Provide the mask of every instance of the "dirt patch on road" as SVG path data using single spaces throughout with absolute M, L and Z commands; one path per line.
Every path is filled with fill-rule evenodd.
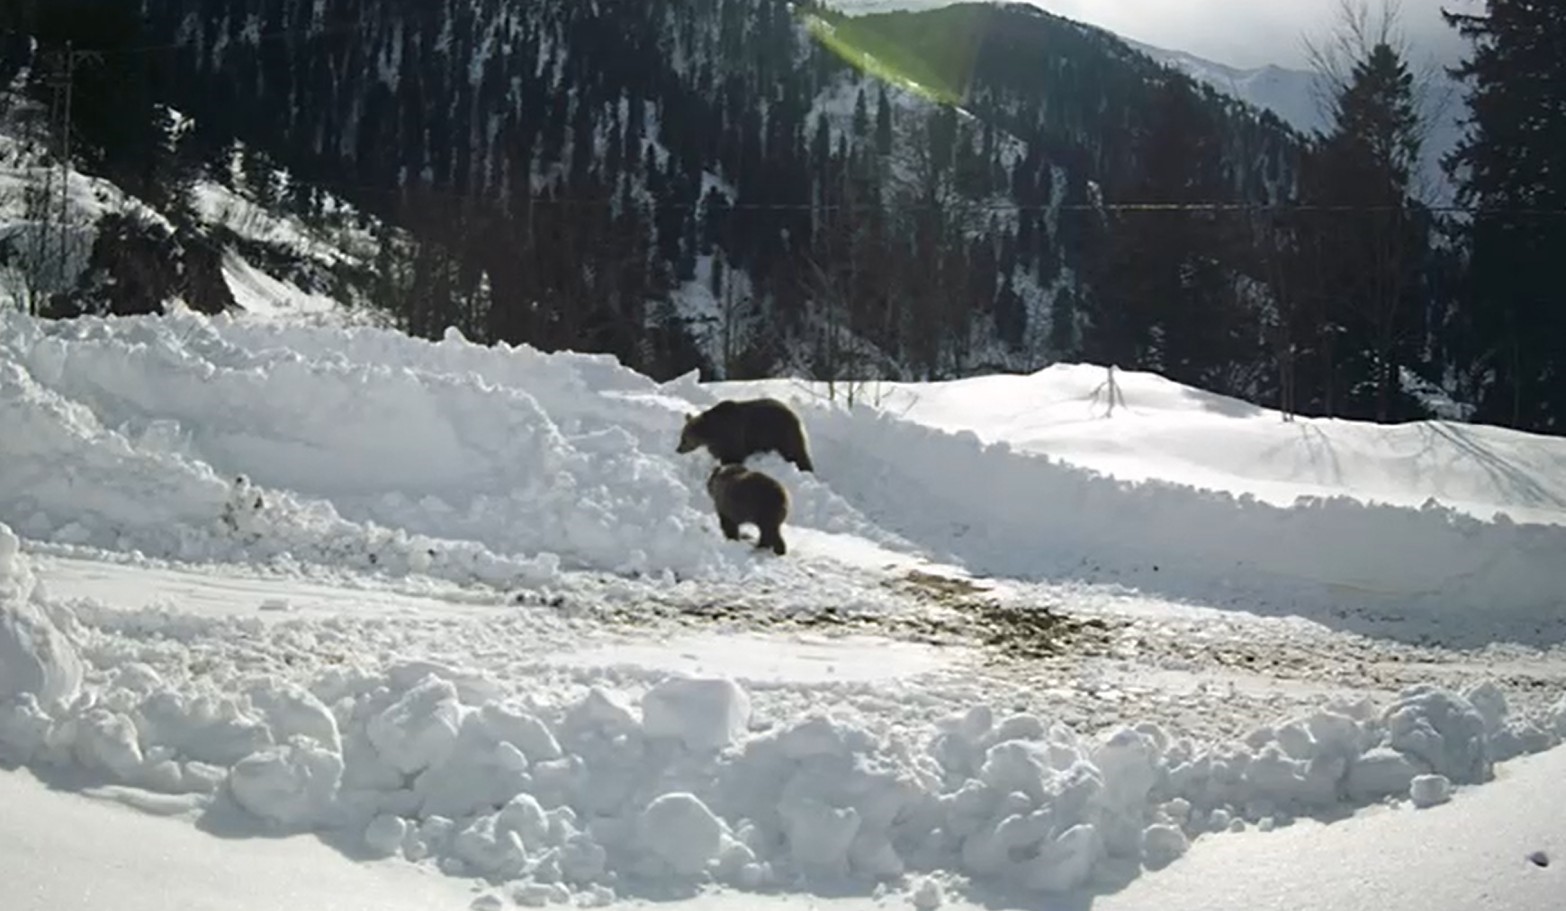
M 617 624 L 640 626 L 671 623 L 696 628 L 731 625 L 751 631 L 803 630 L 879 636 L 932 645 L 975 648 L 983 664 L 1001 664 L 1040 659 L 1104 654 L 1119 623 L 1098 618 L 1079 618 L 1063 612 L 1058 604 L 997 596 L 992 590 L 970 580 L 914 570 L 882 581 L 882 586 L 907 605 L 904 611 L 858 611 L 829 608 L 813 611 L 784 610 L 760 597 L 749 601 L 717 600 L 703 602 L 654 600 L 634 608 L 615 608 L 599 618 Z
M 974 581 L 937 575 L 914 570 L 902 577 L 885 581 L 886 586 L 905 595 L 925 608 L 914 620 L 914 625 L 926 627 L 932 634 L 980 645 L 1007 659 L 1022 660 L 1055 657 L 1067 654 L 1099 654 L 1110 639 L 1111 623 L 1100 618 L 1076 618 L 1059 610 L 1059 605 L 1046 603 L 1005 602 Z

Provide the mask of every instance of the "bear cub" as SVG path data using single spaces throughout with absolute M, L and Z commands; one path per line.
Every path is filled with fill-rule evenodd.
M 728 540 L 740 540 L 740 525 L 753 523 L 760 532 L 757 548 L 769 548 L 779 556 L 786 554 L 786 546 L 781 534 L 781 527 L 788 515 L 790 502 L 786 489 L 771 476 L 735 465 L 720 465 L 708 477 L 707 488 L 716 509 L 723 534 Z
M 723 465 L 742 465 L 750 455 L 771 451 L 775 452 L 802 471 L 813 472 L 806 435 L 800 419 L 788 405 L 771 397 L 748 400 L 724 400 L 698 415 L 687 415 L 676 452 L 683 454 L 704 446 Z

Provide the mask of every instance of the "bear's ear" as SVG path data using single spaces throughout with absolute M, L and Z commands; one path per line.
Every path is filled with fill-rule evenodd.
M 695 421 L 698 415 L 691 413 L 687 413 L 685 417 L 685 423 L 689 424 Z

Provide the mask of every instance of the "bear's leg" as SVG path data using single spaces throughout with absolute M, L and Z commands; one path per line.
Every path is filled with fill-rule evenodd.
M 781 535 L 780 526 L 760 526 L 760 537 L 757 543 L 757 548 L 769 548 L 776 554 L 780 556 L 786 554 L 786 546 Z
M 740 535 L 739 524 L 724 516 L 719 516 L 720 527 L 725 538 L 732 540 L 740 540 Z
M 796 466 L 799 470 L 813 473 L 813 464 L 808 454 L 806 445 L 802 439 L 794 439 L 787 442 L 784 446 L 780 447 L 780 454 L 787 461 Z

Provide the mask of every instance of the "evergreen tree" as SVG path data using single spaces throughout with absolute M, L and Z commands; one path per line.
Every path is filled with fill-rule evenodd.
M 1526 213 L 1566 210 L 1566 92 L 1566 4 L 1528 0 L 1488 0 L 1484 15 L 1444 15 L 1473 44 L 1472 56 L 1453 74 L 1467 81 L 1471 131 L 1447 164 L 1460 181 L 1460 200 L 1479 209 L 1469 227 L 1470 256 L 1467 310 L 1462 321 L 1470 337 L 1465 345 L 1477 355 L 1476 372 L 1493 376 L 1479 403 L 1478 418 L 1526 430 L 1560 432 L 1566 424 L 1566 310 L 1562 305 L 1558 262 L 1566 244 L 1566 218 Z
M 1410 71 L 1398 52 L 1381 41 L 1356 63 L 1337 101 L 1333 130 L 1319 143 L 1305 177 L 1306 200 L 1325 209 L 1312 222 L 1325 251 L 1318 295 L 1324 309 L 1321 331 L 1329 335 L 1322 344 L 1326 412 L 1385 421 L 1409 416 L 1409 404 L 1401 395 L 1401 370 L 1417 360 L 1418 340 L 1412 330 L 1411 315 L 1429 242 L 1429 214 L 1411 197 L 1411 185 L 1419 155 L 1419 119 Z
M 655 305 L 674 283 L 694 277 L 697 257 L 722 255 L 722 290 L 743 289 L 747 330 L 760 323 L 760 345 L 737 344 L 729 362 L 751 369 L 778 362 L 807 330 L 801 267 L 814 257 L 842 290 L 844 319 L 854 333 L 929 376 L 969 366 L 974 325 L 993 315 L 1019 361 L 1033 361 L 1046 327 L 1025 325 L 1044 284 L 1074 298 L 1087 317 L 1101 311 L 1099 296 L 1075 287 L 1101 244 L 1096 216 L 1048 206 L 1090 200 L 1089 181 L 1117 200 L 1159 190 L 1168 198 L 1213 199 L 1231 186 L 1256 187 L 1264 164 L 1279 185 L 1292 183 L 1293 146 L 1282 130 L 1199 93 L 1167 111 L 1160 70 L 1100 35 L 1084 33 L 1024 8 L 970 4 L 922 13 L 835 20 L 835 28 L 869 30 L 865 47 L 911 49 L 908 60 L 889 60 L 925 83 L 963 92 L 968 112 L 891 103 L 890 92 L 829 51 L 806 46 L 786 0 L 648 0 L 608 15 L 566 0 L 458 5 L 426 15 L 392 0 L 322 0 L 328 19 L 360 26 L 312 33 L 308 4 L 255 0 L 150 0 L 130 6 L 150 23 L 143 44 L 176 43 L 177 79 L 161 82 L 159 98 L 211 128 L 214 159 L 238 136 L 308 184 L 343 186 L 352 203 L 409 231 L 402 296 L 415 332 L 482 324 L 475 336 L 608 351 L 658 370 L 675 360 L 681 326 Z M 1245 325 L 1227 317 L 1238 255 L 1200 218 L 1143 215 L 1110 226 L 1145 287 L 1173 290 L 1140 296 L 1129 314 L 1157 329 L 1153 350 L 1198 378 L 1218 375 L 1225 360 L 1254 357 L 1236 342 Z M 856 95 L 834 134 L 809 118 L 822 95 L 847 85 Z M 1008 194 L 1022 212 L 1016 224 L 987 225 L 981 197 Z M 1006 34 L 977 57 L 950 53 L 954 36 Z M 253 27 L 300 32 L 299 40 L 254 42 L 244 32 Z M 1245 128 L 1262 137 L 1239 155 L 1230 140 Z M 501 51 L 475 59 L 485 35 L 500 35 Z
M 1216 124 L 1206 115 L 1190 80 L 1172 73 L 1160 89 L 1155 119 L 1137 146 L 1141 174 L 1124 201 L 1172 208 L 1131 208 L 1116 215 L 1083 343 L 1092 359 L 1126 368 L 1158 370 L 1181 382 L 1233 393 L 1225 385 L 1231 366 L 1255 355 L 1247 346 L 1241 310 L 1232 292 L 1229 270 L 1222 265 L 1234 240 L 1225 230 L 1227 224 L 1211 212 L 1182 208 L 1222 200 L 1227 194 L 1218 166 L 1221 140 Z
M 893 131 L 891 106 L 884 85 L 879 87 L 875 131 L 875 143 L 877 154 L 883 157 L 891 155 L 893 144 Z

